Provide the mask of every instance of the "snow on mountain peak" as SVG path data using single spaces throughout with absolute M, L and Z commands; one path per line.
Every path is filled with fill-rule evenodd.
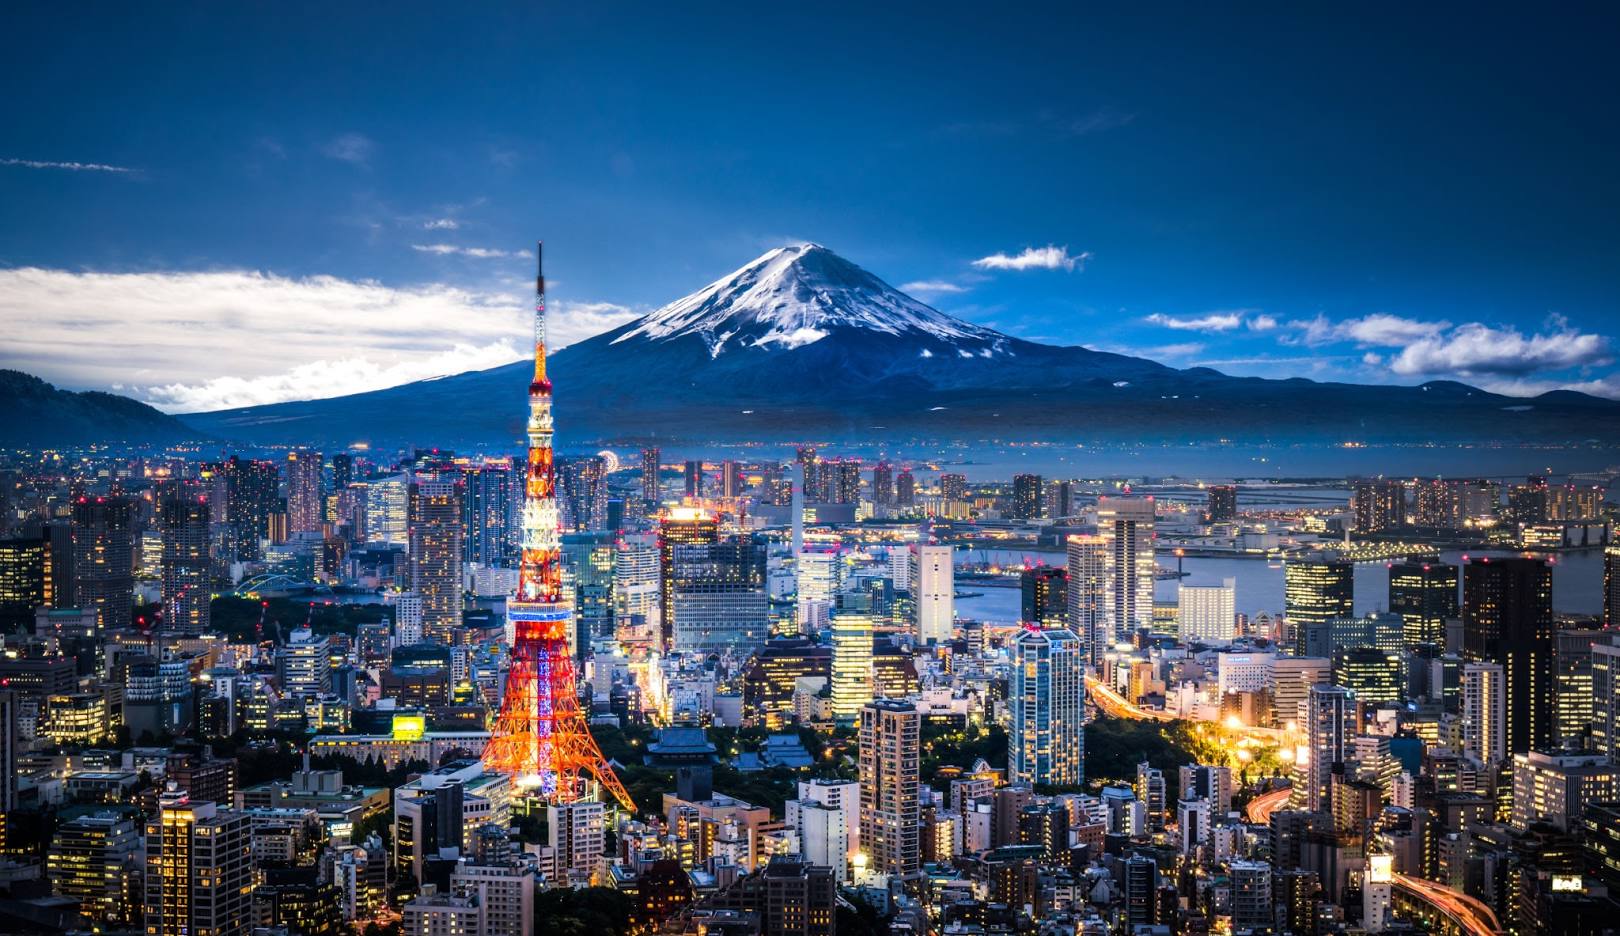
M 895 335 L 916 334 L 943 341 L 999 344 L 1005 338 L 997 332 L 948 316 L 897 290 L 821 245 L 805 243 L 773 249 L 727 276 L 640 319 L 612 341 L 616 344 L 634 338 L 662 341 L 693 334 L 702 338 L 715 358 L 729 348 L 754 347 L 785 350 L 815 343 L 838 329 L 863 329 Z

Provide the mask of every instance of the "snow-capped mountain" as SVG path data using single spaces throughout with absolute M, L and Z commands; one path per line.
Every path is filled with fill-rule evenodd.
M 1373 441 L 1382 440 L 1553 441 L 1620 438 L 1620 404 L 1566 391 L 1525 399 L 1503 397 L 1453 382 L 1433 382 L 1420 387 L 1370 386 L 1232 377 L 1207 368 L 1178 370 L 1141 358 L 1021 340 L 941 313 L 817 244 L 774 249 L 729 275 L 641 318 L 555 353 L 548 366 L 555 386 L 559 442 L 565 449 L 600 441 L 874 439 L 1110 441 Z M 529 363 L 520 363 L 340 398 L 190 415 L 184 420 L 209 437 L 261 442 L 349 444 L 355 441 L 514 445 L 522 436 Z
M 642 318 L 614 336 L 610 345 L 636 340 L 668 341 L 691 335 L 703 340 L 713 358 L 735 348 L 793 349 L 825 339 L 836 330 L 854 328 L 895 336 L 920 336 L 951 343 L 972 354 L 989 355 L 1005 343 L 1003 335 L 943 314 L 895 289 L 872 274 L 817 244 L 806 243 L 772 250 L 723 278 Z

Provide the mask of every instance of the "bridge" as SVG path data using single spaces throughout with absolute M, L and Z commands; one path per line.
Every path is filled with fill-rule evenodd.
M 1396 873 L 1392 881 L 1397 911 L 1427 926 L 1436 927 L 1441 936 L 1504 936 L 1505 932 L 1491 908 L 1480 900 L 1434 882 Z

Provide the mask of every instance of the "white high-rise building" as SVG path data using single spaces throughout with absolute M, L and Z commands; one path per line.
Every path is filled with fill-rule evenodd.
M 910 577 L 915 613 L 915 638 L 919 644 L 945 644 L 952 639 L 954 627 L 954 582 L 953 547 L 946 545 L 920 544 L 912 547 Z
M 1008 736 L 1008 765 L 1011 782 L 1078 786 L 1084 779 L 1084 690 L 1085 658 L 1080 640 L 1067 629 L 1024 630 L 1014 639 L 1008 703 L 1011 711 L 1011 729 Z
M 909 590 L 911 581 L 910 575 L 911 559 L 910 549 L 896 547 L 890 549 L 888 553 L 890 576 L 896 589 L 901 590 Z
M 277 650 L 277 665 L 283 693 L 290 697 L 320 696 L 331 690 L 329 638 L 323 636 L 317 639 L 309 628 L 298 628 L 292 632 L 290 640 Z
M 482 927 L 477 933 L 492 936 L 534 936 L 534 897 L 537 890 L 535 873 L 527 867 L 516 862 L 504 864 L 482 864 L 464 858 L 451 873 L 450 886 L 453 893 L 476 896 L 479 907 Z
M 873 699 L 873 622 L 868 615 L 841 613 L 831 621 L 833 655 L 831 677 L 832 707 L 833 717 L 841 723 L 853 724 L 858 720 L 861 708 Z
M 613 595 L 615 604 L 615 621 L 627 624 L 639 617 L 642 624 L 651 633 L 657 633 L 660 626 L 660 554 L 657 534 L 653 533 L 628 533 L 617 538 L 614 565 Z
M 1152 624 L 1156 567 L 1154 552 L 1155 504 L 1153 497 L 1101 497 L 1097 509 L 1099 534 L 1103 537 L 1106 567 L 1105 604 L 1113 639 Z
M 803 633 L 809 616 L 807 608 L 818 602 L 827 607 L 832 605 L 842 586 L 842 563 L 840 554 L 835 550 L 807 550 L 798 552 L 795 562 L 795 578 L 799 624 Z
M 1228 643 L 1236 636 L 1235 578 L 1227 578 L 1218 586 L 1196 585 L 1180 585 L 1178 591 L 1178 629 L 1183 642 L 1200 641 Z
M 1506 677 L 1502 664 L 1486 662 L 1470 662 L 1463 666 L 1460 688 L 1463 744 L 1463 752 L 1488 767 L 1496 766 L 1508 757 L 1507 738 Z
M 421 595 L 415 592 L 404 592 L 393 596 L 392 602 L 394 606 L 394 623 L 393 644 L 396 648 L 421 643 L 423 638 L 424 605 Z
M 368 542 L 381 543 L 406 544 L 408 540 L 408 515 L 409 511 L 408 480 L 403 474 L 370 482 L 366 486 L 366 508 L 365 525 Z
M 798 797 L 800 801 L 815 802 L 840 811 L 846 821 L 849 853 L 851 859 L 860 848 L 860 822 L 861 792 L 858 781 L 818 778 L 798 783 Z
M 1211 804 L 1206 798 L 1180 799 L 1177 804 L 1177 821 L 1179 852 L 1185 856 L 1194 854 L 1199 847 L 1209 842 L 1211 826 Z
M 1355 728 L 1354 696 L 1342 686 L 1312 685 L 1308 691 L 1306 732 L 1307 740 L 1307 761 L 1303 768 L 1306 781 L 1305 808 L 1313 812 L 1324 811 L 1329 801 L 1329 785 L 1333 764 L 1343 762 Z
M 1254 692 L 1268 687 L 1271 683 L 1275 656 L 1269 653 L 1238 653 L 1224 652 L 1217 655 L 1218 676 L 1217 681 L 1219 695 L 1223 697 L 1231 692 Z
M 600 802 L 576 802 L 568 804 L 551 804 L 547 806 L 548 838 L 559 877 L 572 873 L 588 877 L 594 874 L 605 849 L 605 805 Z
M 1363 879 L 1363 905 L 1362 928 L 1371 933 L 1385 932 L 1391 923 L 1392 905 L 1392 880 L 1393 856 L 1389 854 L 1372 854 L 1367 857 L 1367 864 Z
M 1106 649 L 1112 642 L 1106 607 L 1107 562 L 1105 557 L 1106 543 L 1100 535 L 1074 535 L 1067 538 L 1067 570 L 1066 621 L 1070 630 L 1081 642 L 1088 662 L 1094 666 L 1099 664 Z
M 833 867 L 835 880 L 842 886 L 848 879 L 850 850 L 849 829 L 844 810 L 811 800 L 791 800 L 785 804 L 786 824 L 799 832 L 800 852 L 809 864 Z

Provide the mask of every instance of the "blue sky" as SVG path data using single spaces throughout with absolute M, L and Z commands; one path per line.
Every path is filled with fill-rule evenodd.
M 560 334 L 575 339 L 666 303 L 786 241 L 816 240 L 954 314 L 1025 337 L 1117 350 L 1244 374 L 1409 383 L 1445 377 L 1524 394 L 1566 385 L 1620 397 L 1613 359 L 1620 314 L 1620 128 L 1615 115 L 1617 8 L 1567 7 L 1552 15 L 1437 4 L 1306 11 L 1286 5 L 1176 5 L 1090 11 L 972 6 L 530 4 L 476 9 L 404 5 L 10 5 L 0 17 L 13 42 L 0 70 L 0 284 L 0 362 L 75 387 L 113 387 L 176 410 L 338 393 L 499 362 L 520 354 L 532 241 L 544 237 Z

